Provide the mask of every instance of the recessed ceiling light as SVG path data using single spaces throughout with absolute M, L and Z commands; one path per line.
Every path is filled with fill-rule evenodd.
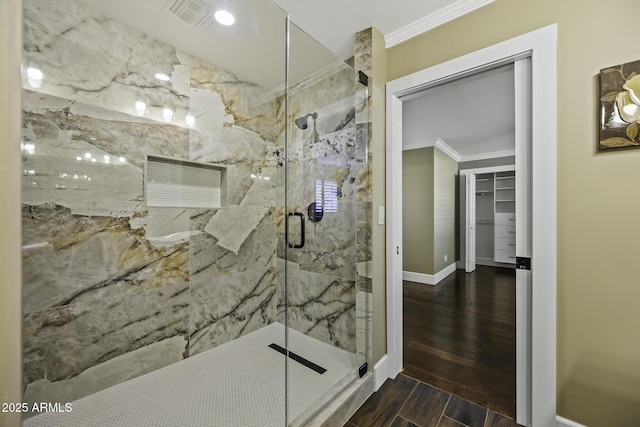
M 166 75 L 168 74 L 160 73 L 156 73 L 155 76 L 158 80 L 164 81 L 168 81 L 170 80 L 170 76 Z
M 229 12 L 225 10 L 220 10 L 216 12 L 214 16 L 217 21 L 221 24 L 227 26 L 233 25 L 235 21 L 235 17 Z

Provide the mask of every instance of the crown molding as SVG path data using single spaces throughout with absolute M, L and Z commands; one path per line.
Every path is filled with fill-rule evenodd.
M 385 36 L 386 47 L 389 48 L 395 45 L 403 42 L 413 37 L 437 27 L 486 5 L 493 2 L 495 0 L 460 0 L 450 5 L 405 26 L 386 35 Z
M 506 150 L 502 151 L 484 153 L 461 156 L 460 162 L 464 162 L 482 160 L 497 158 L 508 157 L 516 155 L 515 150 Z
M 435 147 L 439 148 L 441 151 L 457 162 L 461 162 L 460 161 L 462 157 L 459 153 L 447 144 L 442 139 L 438 138 L 435 144 Z
M 419 149 L 423 148 L 436 147 L 442 151 L 445 154 L 457 162 L 460 162 L 462 156 L 455 150 L 451 147 L 444 141 L 439 138 L 434 143 L 430 142 L 423 142 L 412 144 L 403 145 L 402 150 L 405 151 Z

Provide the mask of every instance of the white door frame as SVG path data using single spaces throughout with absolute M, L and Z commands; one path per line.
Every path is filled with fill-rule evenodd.
M 465 260 L 465 272 L 469 273 L 476 270 L 476 186 L 476 177 L 474 173 L 468 173 L 464 175 L 465 177 Z
M 509 63 L 524 57 L 531 56 L 532 98 L 531 104 L 532 146 L 532 227 L 534 231 L 532 242 L 531 353 L 530 418 L 526 423 L 535 427 L 556 425 L 556 218 L 557 82 L 557 23 L 431 67 L 387 83 L 386 187 L 387 201 L 387 293 L 387 354 L 375 367 L 380 373 L 394 379 L 402 368 L 402 245 L 402 101 L 427 88 L 475 72 L 486 67 Z M 383 382 L 376 378 L 377 385 Z

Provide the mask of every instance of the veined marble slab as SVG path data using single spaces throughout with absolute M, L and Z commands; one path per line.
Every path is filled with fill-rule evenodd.
M 356 358 L 358 366 L 366 362 L 372 367 L 372 330 L 371 326 L 372 318 L 372 292 L 356 291 Z
M 30 407 L 35 403 L 51 401 L 64 402 L 69 402 L 100 391 L 139 376 L 167 366 L 183 359 L 188 346 L 185 337 L 178 335 L 140 348 L 91 367 L 79 374 L 67 380 L 51 381 L 47 379 L 37 380 L 27 385 L 23 401 L 28 403 Z M 30 411 L 27 416 L 34 415 Z
M 266 268 L 270 266 L 275 256 L 276 243 L 275 222 L 275 215 L 272 208 L 257 225 L 255 229 L 248 235 L 237 254 L 218 245 L 216 239 L 206 232 L 190 237 L 190 281 L 198 281 L 214 280 L 219 276 L 224 276 L 254 269 Z M 194 210 L 192 217 L 192 230 L 196 231 L 204 229 L 216 212 L 212 211 L 202 211 Z
M 276 132 L 275 120 L 277 103 L 274 101 L 263 103 L 256 102 L 267 90 L 247 81 L 243 81 L 234 75 L 194 57 L 191 67 L 191 87 L 198 90 L 207 91 L 219 94 L 225 107 L 225 111 L 233 117 L 233 124 L 255 132 L 263 139 L 274 141 Z
M 253 184 L 254 180 L 251 175 L 258 175 L 266 168 L 271 168 L 277 165 L 276 149 L 273 143 L 261 139 L 258 134 L 237 126 L 231 126 L 228 130 L 206 131 L 191 131 L 190 138 L 190 160 L 215 164 L 226 167 L 227 197 L 229 205 L 239 205 Z
M 165 247 L 189 241 L 190 236 L 201 233 L 201 231 L 190 231 L 190 217 L 188 209 L 174 208 L 155 208 L 151 207 L 147 211 L 136 215 L 130 219 L 129 223 L 132 230 L 143 229 L 148 240 L 157 247 Z
M 186 84 L 173 85 L 169 82 L 162 82 L 153 77 L 160 69 L 170 74 L 174 67 L 180 65 L 175 48 L 145 35 L 104 15 L 87 8 L 82 2 L 71 0 L 44 3 L 36 1 L 26 1 L 24 7 L 24 58 L 27 63 L 37 64 L 44 74 L 44 83 L 37 89 L 41 92 L 136 115 L 135 106 L 136 101 L 144 101 L 149 107 L 147 117 L 162 121 L 162 108 L 170 107 L 177 112 L 188 111 L 188 96 L 180 91 Z M 174 80 L 184 76 L 179 73 L 175 73 Z
M 345 279 L 302 270 L 295 263 L 290 261 L 285 264 L 284 260 L 279 257 L 278 262 L 279 295 L 281 295 L 278 310 L 280 321 L 284 321 L 284 269 L 286 264 L 287 295 L 286 299 L 288 306 L 286 312 L 289 326 L 298 331 L 327 343 L 351 352 L 356 352 L 356 293 L 354 280 Z
M 355 280 L 356 273 L 355 258 L 355 206 L 351 203 L 338 203 L 337 213 L 329 213 L 325 211 L 323 219 L 316 223 L 306 221 L 305 232 L 305 246 L 300 249 L 285 248 L 284 222 L 279 220 L 278 235 L 278 257 L 285 259 L 285 249 L 288 260 L 298 264 L 302 270 L 343 278 L 350 280 Z M 289 236 L 290 242 L 300 242 L 298 219 L 290 219 Z M 303 206 L 290 206 L 289 210 L 302 212 L 306 218 L 307 206 Z
M 144 118 L 120 113 L 108 109 L 71 101 L 39 93 L 24 91 L 26 103 L 24 107 L 23 128 L 25 140 L 41 141 L 41 145 L 35 147 L 35 152 L 40 155 L 66 157 L 74 160 L 78 156 L 84 157 L 85 153 L 83 143 L 88 144 L 98 150 L 112 156 L 109 164 L 117 164 L 128 163 L 142 169 L 147 154 L 187 159 L 189 147 L 189 130 L 170 124 L 154 122 Z M 103 158 L 92 154 L 97 163 L 105 163 Z M 125 157 L 125 162 L 120 161 L 118 157 Z
M 248 206 L 229 206 L 228 209 L 220 210 L 206 226 L 204 231 L 217 239 L 217 245 L 230 251 L 238 255 L 240 248 L 248 236 L 257 226 L 271 208 L 264 206 Z
M 154 247 L 145 237 L 143 230 L 131 231 L 127 218 L 87 217 L 72 215 L 69 210 L 57 205 L 27 206 L 23 208 L 23 234 L 25 244 L 47 241 L 50 245 L 25 251 L 23 258 L 23 310 L 28 313 L 63 305 L 95 300 L 180 283 L 188 282 L 188 243 L 182 243 L 159 248 Z
M 210 280 L 195 282 L 191 284 L 190 330 L 190 354 L 193 355 L 212 348 L 254 331 L 276 320 L 276 270 L 273 266 L 266 269 L 258 269 L 231 275 L 216 277 Z
M 275 166 L 262 169 L 256 173 L 252 174 L 253 183 L 252 184 L 241 203 L 241 205 L 275 207 L 277 194 L 276 190 L 280 179 L 278 170 Z
M 47 388 L 53 392 L 60 391 L 52 385 L 61 380 L 69 380 L 80 375 L 88 369 L 147 346 L 176 337 L 187 340 L 189 293 L 187 284 L 180 284 L 97 301 L 75 304 L 25 315 L 23 330 L 23 347 L 24 378 L 26 385 L 45 379 L 53 383 Z M 128 378 L 141 372 L 137 364 L 131 364 L 132 358 L 126 357 L 118 360 L 122 361 L 107 368 L 119 376 Z M 53 402 L 58 401 L 59 395 L 44 396 L 38 393 L 38 398 Z M 69 387 L 75 387 L 74 382 L 67 382 Z M 93 387 L 100 387 L 99 383 L 94 383 Z M 74 395 L 82 390 L 73 390 Z

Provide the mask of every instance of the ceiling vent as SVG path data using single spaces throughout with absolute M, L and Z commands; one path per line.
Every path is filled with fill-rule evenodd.
M 208 25 L 212 16 L 212 10 L 208 4 L 203 1 L 197 0 L 170 0 L 167 4 L 169 11 L 178 16 L 179 18 L 188 23 L 196 26 L 202 29 Z

